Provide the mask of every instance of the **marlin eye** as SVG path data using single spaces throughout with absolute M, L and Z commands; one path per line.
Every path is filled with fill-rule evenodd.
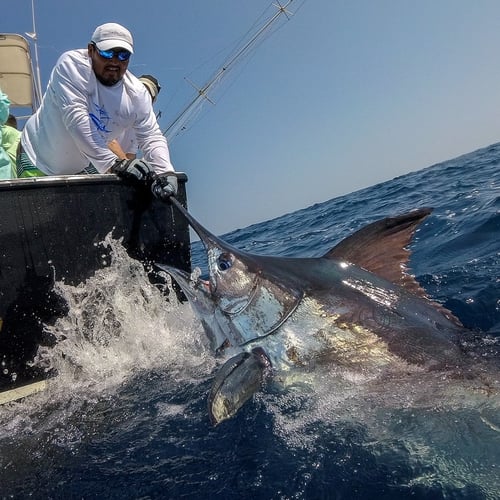
M 229 254 L 222 254 L 218 257 L 217 264 L 220 271 L 226 271 L 232 267 L 232 260 Z

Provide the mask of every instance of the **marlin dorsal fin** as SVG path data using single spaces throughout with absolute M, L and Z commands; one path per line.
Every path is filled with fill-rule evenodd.
M 408 247 L 418 225 L 432 212 L 432 208 L 422 208 L 395 217 L 391 217 L 376 221 L 362 228 L 343 240 L 329 251 L 323 258 L 342 260 L 352 263 L 405 288 L 410 293 L 430 300 L 424 290 L 412 275 L 407 273 L 407 266 L 411 253 Z M 456 324 L 461 325 L 460 321 L 447 309 L 441 305 L 431 301 L 438 310 Z
M 362 228 L 343 240 L 328 252 L 324 257 L 334 259 L 348 261 L 392 282 L 402 286 L 416 295 L 425 296 L 425 292 L 411 275 L 407 274 L 406 269 L 411 252 L 407 248 L 418 225 L 431 213 L 432 209 L 428 208 L 423 208 L 395 217 L 391 217 L 376 221 Z

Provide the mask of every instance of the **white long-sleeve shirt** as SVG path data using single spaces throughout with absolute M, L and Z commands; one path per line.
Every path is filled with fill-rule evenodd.
M 32 163 L 40 170 L 48 175 L 75 174 L 80 172 L 91 163 L 99 172 L 105 173 L 117 159 L 107 146 L 110 141 L 133 129 L 144 158 L 159 174 L 174 170 L 171 162 L 167 142 L 158 125 L 153 109 L 150 96 L 142 83 L 128 71 L 118 83 L 110 87 L 100 84 L 93 71 L 87 49 L 79 49 L 66 52 L 60 57 L 53 70 L 40 108 L 26 123 L 21 136 L 22 146 Z

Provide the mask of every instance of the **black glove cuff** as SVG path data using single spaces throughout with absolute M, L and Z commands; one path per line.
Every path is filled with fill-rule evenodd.
M 111 167 L 110 171 L 113 173 L 119 173 L 123 172 L 126 168 L 126 167 L 128 160 L 124 159 L 119 159 L 118 157 Z

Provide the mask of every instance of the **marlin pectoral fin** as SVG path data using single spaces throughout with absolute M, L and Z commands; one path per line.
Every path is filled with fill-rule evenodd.
M 251 352 L 242 352 L 226 361 L 217 374 L 209 395 L 208 402 L 208 408 L 210 420 L 213 425 L 217 425 L 221 422 L 235 415 L 248 399 L 261 388 L 266 372 L 270 366 L 270 362 L 261 349 L 256 349 Z

